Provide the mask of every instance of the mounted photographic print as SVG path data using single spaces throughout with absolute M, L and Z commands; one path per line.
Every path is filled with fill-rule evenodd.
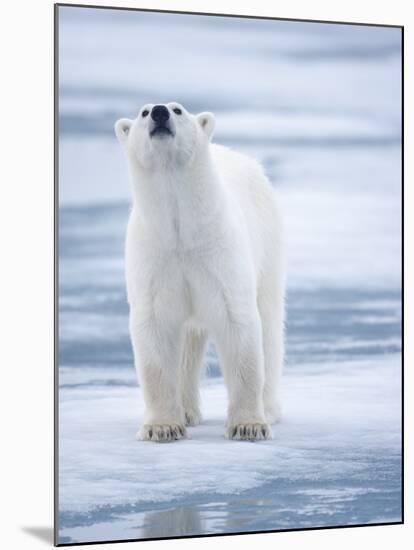
M 55 455 L 55 542 L 59 545 L 402 523 L 402 70 L 402 27 L 64 5 L 55 5 L 56 328 Z

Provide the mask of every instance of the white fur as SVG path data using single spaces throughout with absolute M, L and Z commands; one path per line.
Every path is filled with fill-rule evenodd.
M 280 413 L 278 391 L 283 362 L 284 274 L 280 218 L 273 191 L 260 166 L 252 159 L 210 142 L 214 127 L 214 117 L 210 112 L 194 116 L 177 103 L 168 103 L 172 136 L 149 136 L 154 124 L 150 115 L 142 116 L 144 110 L 151 112 L 153 105 L 146 105 L 135 120 L 122 119 L 114 125 L 117 137 L 125 147 L 129 162 L 133 199 L 126 240 L 126 274 L 130 316 L 130 329 L 137 371 L 143 390 L 146 408 L 144 424 L 138 435 L 141 439 L 168 441 L 186 436 L 185 424 L 196 425 L 201 419 L 198 384 L 207 339 L 211 338 L 216 345 L 229 397 L 226 436 L 235 439 L 265 439 L 271 437 L 270 424 L 278 420 Z M 173 113 L 178 106 L 182 111 L 181 115 Z

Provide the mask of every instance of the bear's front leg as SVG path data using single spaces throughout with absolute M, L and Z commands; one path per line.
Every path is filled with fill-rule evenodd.
M 250 320 L 239 322 L 229 321 L 218 336 L 218 346 L 229 397 L 228 416 L 226 427 L 226 437 L 230 439 L 255 441 L 256 440 L 271 439 L 272 435 L 270 427 L 265 419 L 263 402 L 264 370 L 260 319 L 258 314 L 254 314 Z
M 136 312 L 131 311 L 130 320 L 130 328 L 138 377 L 143 393 L 146 408 L 143 425 L 137 434 L 137 439 L 160 442 L 165 442 L 177 440 L 186 437 L 185 423 L 179 385 L 179 367 L 181 338 L 180 331 L 177 325 L 159 323 L 153 318 L 143 320 Z

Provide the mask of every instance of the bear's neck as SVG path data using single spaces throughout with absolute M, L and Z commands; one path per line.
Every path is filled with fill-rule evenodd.
M 218 223 L 221 211 L 226 203 L 224 189 L 214 165 L 209 148 L 199 153 L 187 166 L 173 166 L 146 171 L 137 166 L 131 166 L 132 172 L 134 201 L 133 212 L 139 219 L 141 225 L 147 228 L 150 233 L 168 246 L 178 246 L 182 241 L 185 246 L 190 246 L 196 237 L 202 240 L 203 232 L 210 233 L 210 226 Z

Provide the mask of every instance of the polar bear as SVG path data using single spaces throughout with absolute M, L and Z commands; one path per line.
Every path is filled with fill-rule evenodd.
M 222 146 L 210 143 L 216 121 L 212 113 L 190 114 L 180 103 L 146 104 L 134 120 L 123 118 L 115 123 L 115 133 L 127 153 L 133 200 L 126 236 L 126 278 L 130 317 L 129 325 L 136 367 L 145 402 L 144 424 L 137 434 L 138 439 L 162 442 L 181 439 L 186 436 L 186 426 L 200 423 L 199 381 L 207 340 L 211 339 L 216 347 L 228 394 L 226 437 L 238 440 L 258 440 L 272 438 L 270 425 L 280 417 L 279 386 L 284 354 L 284 298 L 285 276 L 281 218 L 273 190 L 257 161 Z

